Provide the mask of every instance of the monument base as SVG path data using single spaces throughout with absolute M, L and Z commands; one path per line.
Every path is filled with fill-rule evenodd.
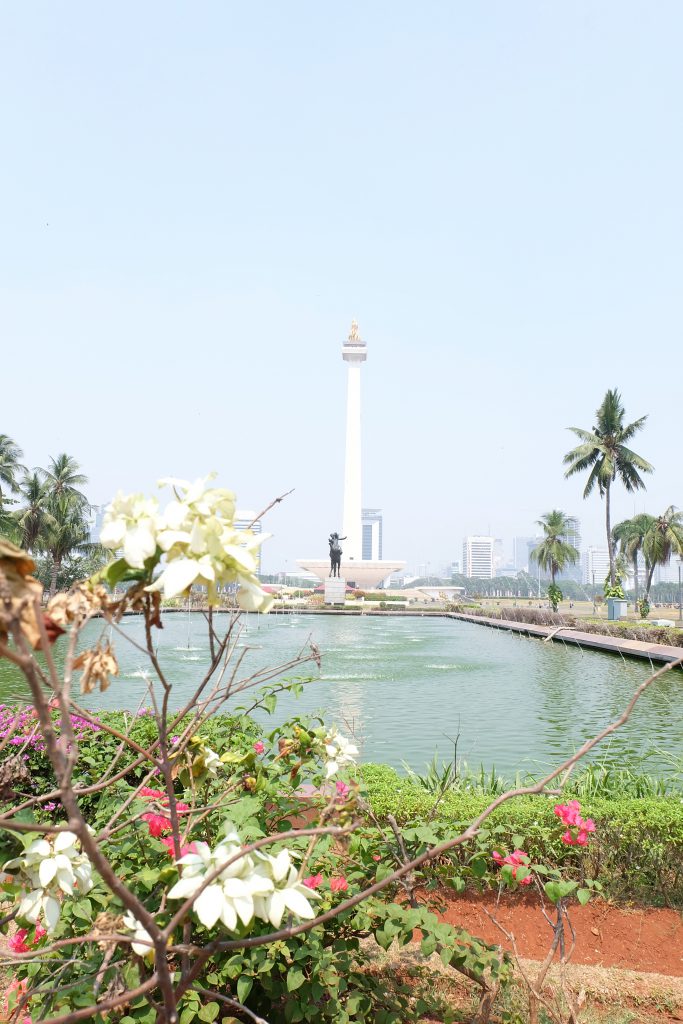
M 339 577 L 333 577 L 331 578 L 326 578 L 324 582 L 324 603 L 327 605 L 344 605 L 346 598 L 346 579 Z
M 381 560 L 373 561 L 346 559 L 342 558 L 341 571 L 345 580 L 353 587 L 364 590 L 370 590 L 389 577 L 392 573 L 404 568 L 406 562 Z M 330 567 L 329 559 L 298 559 L 297 564 L 302 568 L 318 577 L 322 582 L 326 582 L 329 577 Z

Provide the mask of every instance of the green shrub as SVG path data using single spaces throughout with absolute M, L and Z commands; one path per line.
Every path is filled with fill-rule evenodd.
M 594 819 L 597 829 L 587 848 L 567 847 L 561 842 L 554 807 L 559 797 L 525 796 L 505 803 L 495 810 L 486 825 L 495 828 L 496 841 L 511 848 L 521 845 L 516 841 L 523 837 L 524 849 L 533 858 L 558 867 L 580 881 L 587 877 L 599 879 L 610 898 L 683 907 L 683 803 L 679 797 L 614 799 L 590 798 L 582 801 L 582 813 Z M 436 802 L 436 797 L 387 766 L 367 764 L 360 769 L 370 805 L 380 820 L 391 813 L 401 825 L 408 825 L 432 818 L 452 833 L 467 826 L 492 801 L 490 796 L 448 791 Z M 569 786 L 563 793 L 562 800 L 575 796 Z M 471 856 L 471 851 L 463 851 L 463 857 Z

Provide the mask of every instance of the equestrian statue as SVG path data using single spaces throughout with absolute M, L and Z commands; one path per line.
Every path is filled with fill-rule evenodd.
M 340 566 L 342 553 L 342 549 L 340 543 L 341 540 L 346 540 L 346 537 L 340 537 L 337 532 L 332 532 L 329 537 L 330 559 L 330 577 L 340 577 Z

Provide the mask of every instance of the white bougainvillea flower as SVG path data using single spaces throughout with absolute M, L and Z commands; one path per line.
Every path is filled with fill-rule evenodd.
M 20 883 L 26 878 L 30 885 L 23 893 L 17 915 L 35 924 L 39 917 L 44 916 L 48 932 L 53 931 L 60 917 L 60 901 L 64 894 L 73 895 L 76 887 L 81 895 L 92 889 L 91 866 L 89 859 L 77 849 L 77 836 L 68 830 L 57 834 L 52 842 L 44 838 L 35 840 L 29 845 L 22 856 L 6 862 L 3 867 L 3 871 L 13 872 L 18 869 Z
M 211 775 L 217 775 L 219 769 L 222 765 L 220 757 L 216 752 L 209 748 L 206 748 L 203 755 L 205 768 Z
M 323 741 L 326 763 L 326 778 L 330 778 L 344 765 L 354 763 L 359 752 L 356 746 L 337 731 L 336 727 L 332 727 L 328 732 Z
M 292 864 L 292 856 L 288 850 L 282 850 L 275 856 L 260 853 L 242 856 L 228 866 L 197 896 L 193 908 L 199 920 L 207 929 L 211 929 L 220 921 L 230 931 L 234 931 L 240 923 L 247 928 L 255 918 L 278 925 L 286 910 L 303 919 L 311 919 L 315 913 L 309 901 L 319 896 L 298 881 L 297 871 Z M 185 855 L 177 863 L 182 872 L 179 881 L 168 893 L 169 899 L 186 899 L 199 891 L 207 876 L 241 851 L 239 836 L 233 831 L 229 831 L 227 836 L 212 851 L 206 843 L 199 842 L 195 853 Z
M 139 569 L 143 568 L 145 560 L 154 555 L 157 547 L 158 513 L 158 502 L 154 499 L 147 499 L 142 494 L 124 495 L 120 491 L 106 510 L 99 542 L 106 548 L 112 550 L 123 549 L 123 557 L 129 566 Z
M 134 941 L 131 944 L 133 951 L 140 956 L 145 957 L 154 955 L 154 948 L 151 942 L 151 938 L 149 934 L 146 930 L 134 916 L 131 911 L 127 911 L 123 919 L 123 924 L 126 930 L 132 933 Z

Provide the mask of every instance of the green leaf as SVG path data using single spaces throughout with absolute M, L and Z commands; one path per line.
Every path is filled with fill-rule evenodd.
M 287 974 L 287 990 L 290 992 L 294 991 L 300 987 L 305 981 L 305 976 L 303 970 L 298 967 L 291 967 Z
M 74 902 L 72 905 L 72 911 L 74 916 L 87 921 L 90 922 L 92 918 L 92 906 L 89 900 L 84 899 Z
M 268 693 L 263 699 L 262 703 L 265 710 L 270 714 L 274 712 L 276 708 L 277 704 L 277 696 L 273 693 Z
M 179 1024 L 190 1024 L 191 1021 L 193 1021 L 196 1015 L 196 1010 L 191 1007 L 186 1007 L 180 1014 Z
M 582 906 L 587 904 L 591 897 L 591 893 L 590 889 L 580 888 L 577 892 L 577 898 L 579 902 Z
M 551 881 L 546 883 L 544 886 L 544 890 L 549 900 L 554 903 L 557 903 L 562 896 L 561 886 L 560 883 Z
M 211 1001 L 200 1008 L 198 1015 L 200 1020 L 207 1022 L 209 1024 L 215 1020 L 220 1011 L 220 1007 L 218 1003 L 214 1001 Z
M 470 867 L 474 876 L 477 878 L 482 878 L 487 870 L 487 860 L 483 857 L 476 857 L 470 863 Z
M 524 835 L 516 834 L 511 837 L 511 842 L 514 848 L 518 850 L 522 849 L 524 842 Z
M 241 975 L 237 981 L 237 990 L 238 1000 L 242 1003 L 244 1003 L 248 996 L 253 986 L 253 978 L 246 975 Z

